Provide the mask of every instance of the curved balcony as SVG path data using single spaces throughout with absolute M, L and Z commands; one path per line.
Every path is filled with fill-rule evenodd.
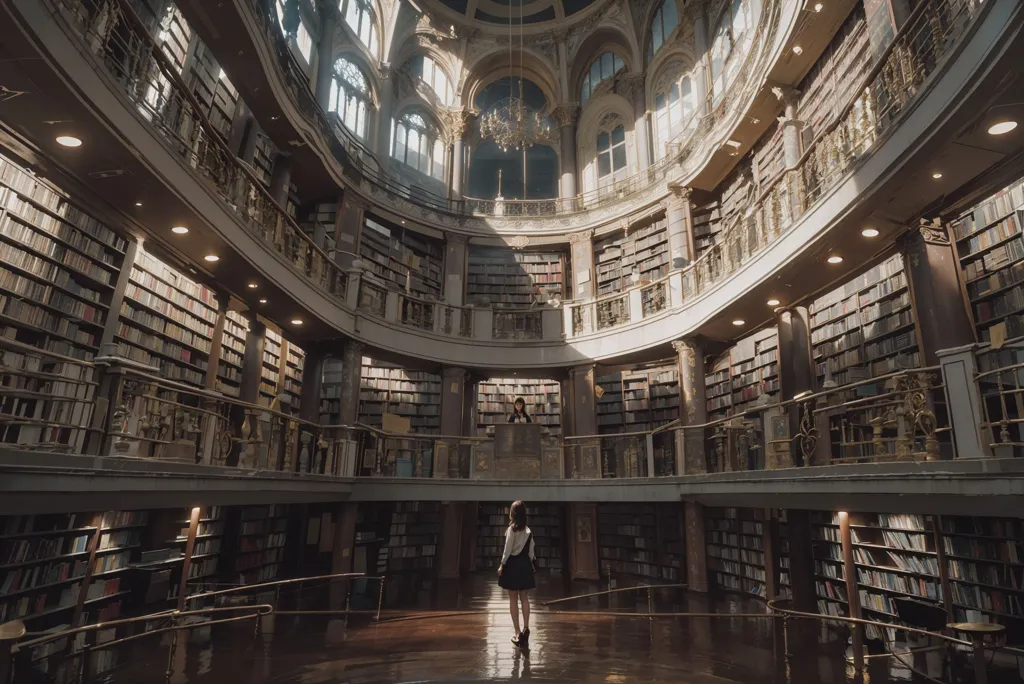
M 457 307 L 389 290 L 371 275 L 339 268 L 268 195 L 248 169 L 225 149 L 217 136 L 203 135 L 209 125 L 144 27 L 127 15 L 116 33 L 95 23 L 82 0 L 49 0 L 39 5 L 20 0 L 17 8 L 49 49 L 63 36 L 72 40 L 50 54 L 81 88 L 94 107 L 115 122 L 127 142 L 145 153 L 146 163 L 198 209 L 218 235 L 320 322 L 320 326 L 408 356 L 464 366 L 519 368 L 559 367 L 643 352 L 699 330 L 779 272 L 800 273 L 800 257 L 846 220 L 851 208 L 900 189 L 900 173 L 940 136 L 942 123 L 970 106 L 969 94 L 997 50 L 1018 43 L 1020 27 L 1013 19 L 1019 9 L 995 2 L 982 5 L 936 0 L 923 4 L 849 101 L 833 125 L 824 131 L 799 162 L 726 229 L 723 240 L 692 265 L 653 283 L 641 283 L 624 292 L 592 300 L 526 310 Z M 945 21 L 933 20 L 940 10 Z
M 724 146 L 767 86 L 769 73 L 780 58 L 800 17 L 800 4 L 770 0 L 765 2 L 752 40 L 734 77 L 726 81 L 724 73 L 698 105 L 678 136 L 668 144 L 672 152 L 626 180 L 567 198 L 539 200 L 493 200 L 473 198 L 453 200 L 412 190 L 384 173 L 375 155 L 337 120 L 337 115 L 321 110 L 281 33 L 277 19 L 260 0 L 234 0 L 272 85 L 294 109 L 293 123 L 342 186 L 361 195 L 367 201 L 407 219 L 467 235 L 562 235 L 573 230 L 597 227 L 649 207 L 668 196 L 668 183 L 688 184 Z

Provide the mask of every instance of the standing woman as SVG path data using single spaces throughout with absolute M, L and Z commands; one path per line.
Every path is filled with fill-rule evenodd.
M 534 575 L 535 558 L 535 543 L 527 523 L 526 505 L 521 501 L 515 501 L 510 507 L 510 523 L 506 531 L 504 551 L 501 562 L 498 568 L 499 586 L 507 590 L 509 595 L 509 607 L 516 635 L 511 640 L 513 644 L 524 649 L 528 648 L 530 631 L 529 627 L 530 605 L 527 591 L 536 587 Z M 520 601 L 522 605 L 523 621 L 523 629 L 521 632 L 518 611 Z
M 525 400 L 521 397 L 517 397 L 514 402 L 514 410 L 508 421 L 510 423 L 532 423 L 532 420 L 526 411 L 525 404 Z

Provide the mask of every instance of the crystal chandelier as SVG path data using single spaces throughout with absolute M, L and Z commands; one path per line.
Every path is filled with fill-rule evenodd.
M 512 30 L 512 17 L 510 12 L 509 29 L 509 97 L 503 99 L 497 103 L 481 118 L 480 127 L 482 139 L 491 138 L 505 153 L 510 149 L 519 149 L 524 150 L 536 144 L 551 144 L 554 140 L 551 126 L 542 113 L 533 110 L 526 105 L 523 96 L 523 8 L 523 2 L 520 0 L 520 28 L 519 37 L 520 59 L 518 81 L 518 97 L 514 92 L 516 81 L 514 70 Z
M 553 142 L 551 126 L 542 114 L 528 108 L 520 97 L 509 96 L 500 101 L 486 114 L 482 118 L 480 124 L 482 138 L 491 138 L 504 153 L 511 149 L 524 149 L 537 144 L 549 144 Z

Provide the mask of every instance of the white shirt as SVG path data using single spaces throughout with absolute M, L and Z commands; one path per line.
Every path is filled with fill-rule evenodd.
M 521 553 L 526 544 L 527 539 L 530 538 L 530 543 L 529 556 L 531 561 L 535 561 L 535 540 L 532 538 L 530 529 L 528 526 L 519 531 L 514 531 L 511 525 L 506 530 L 504 550 L 500 565 L 504 566 L 508 560 L 510 556 Z

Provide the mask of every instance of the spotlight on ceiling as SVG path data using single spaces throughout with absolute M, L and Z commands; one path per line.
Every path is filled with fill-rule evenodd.
M 879 231 L 874 228 L 867 228 L 862 231 L 862 236 L 869 238 L 873 238 L 879 236 Z
M 987 132 L 991 135 L 996 136 L 1003 135 L 1012 131 L 1018 127 L 1018 121 L 1008 120 L 1006 121 L 999 122 L 989 127 Z
M 830 264 L 838 264 L 843 262 L 843 257 L 836 255 L 828 257 L 827 262 Z
M 55 139 L 57 143 L 63 146 L 71 148 L 76 148 L 82 146 L 82 142 L 79 138 L 72 136 L 59 136 Z
M 741 326 L 745 325 L 745 321 L 741 319 L 736 319 L 731 322 L 735 326 Z
M 775 307 L 779 306 L 781 303 L 780 299 L 773 298 L 766 301 L 767 305 L 771 307 Z
M 212 263 L 219 261 L 219 256 L 211 254 L 210 255 L 206 255 L 204 258 L 205 261 Z

